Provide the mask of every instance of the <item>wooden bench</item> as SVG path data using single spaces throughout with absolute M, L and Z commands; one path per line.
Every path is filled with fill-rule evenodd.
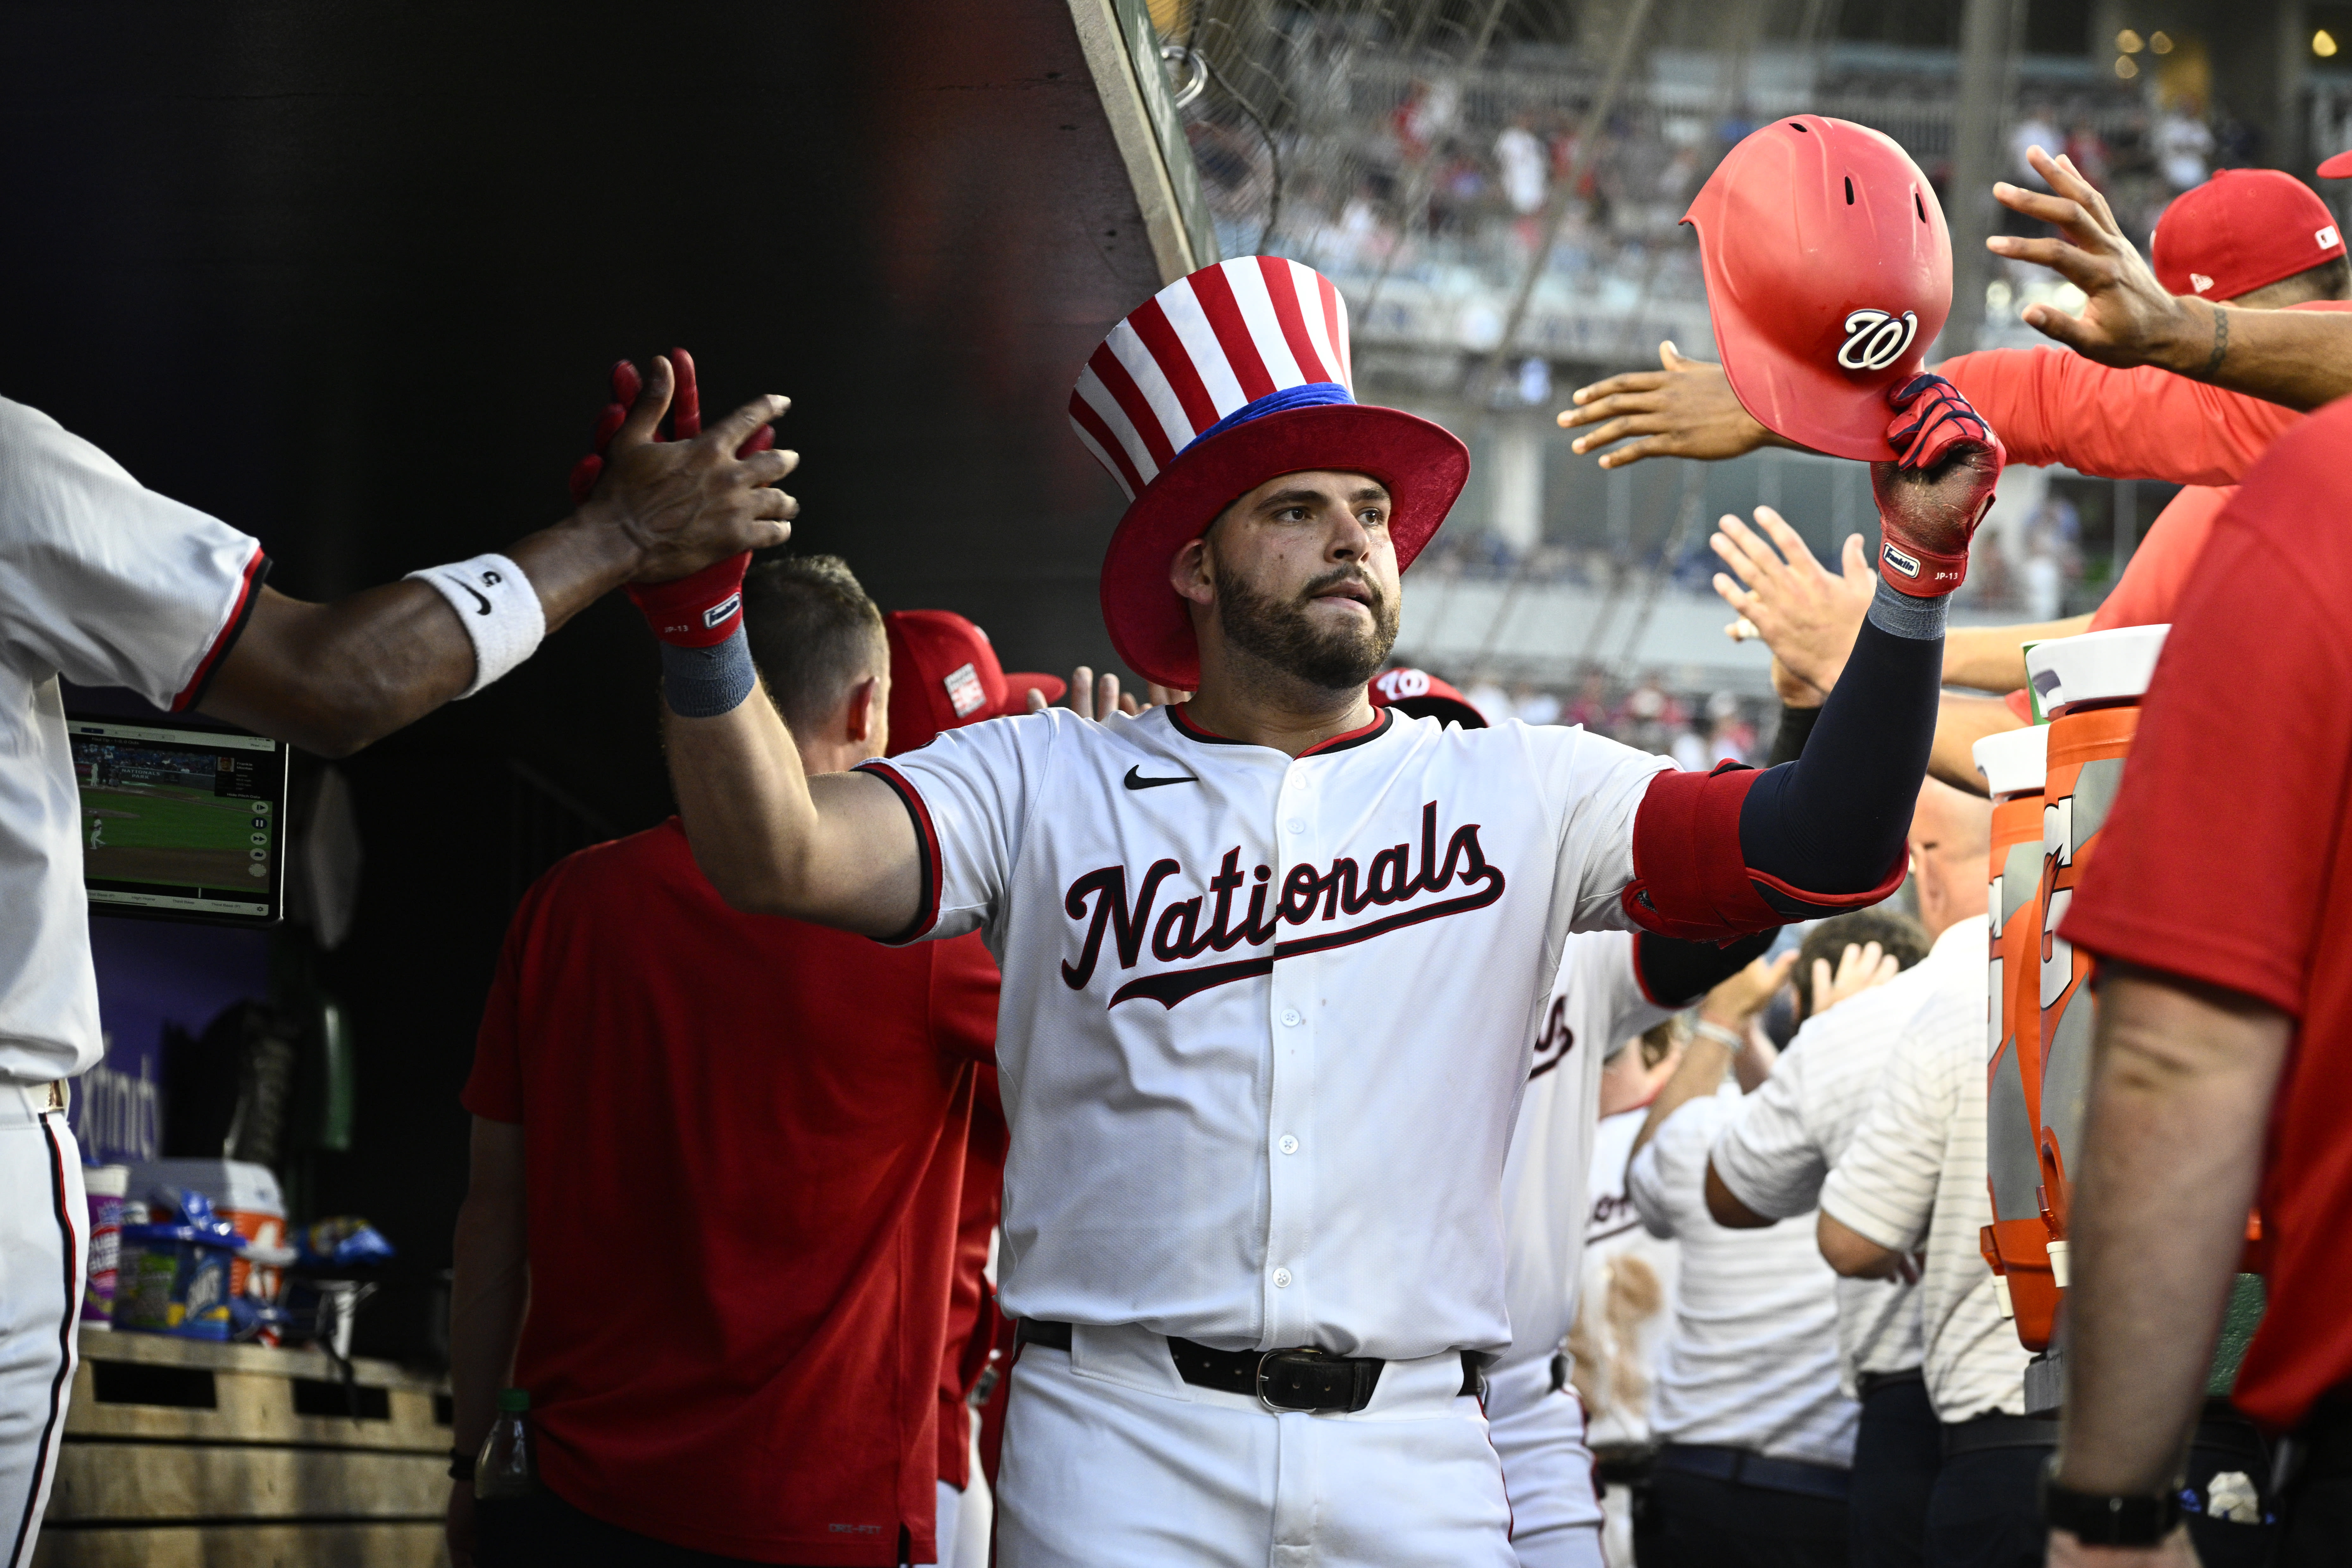
M 55 1486 L 34 1562 L 37 1568 L 429 1568 L 447 1562 L 441 1533 L 451 1435 L 446 1384 L 382 1362 L 360 1360 L 349 1388 L 323 1352 L 226 1344 L 129 1332 L 84 1331 Z

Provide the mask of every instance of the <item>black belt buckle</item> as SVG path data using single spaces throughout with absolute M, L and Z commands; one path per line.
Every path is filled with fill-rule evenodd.
M 1332 1356 L 1312 1347 L 1263 1352 L 1257 1359 L 1255 1381 L 1255 1394 L 1265 1408 L 1276 1413 L 1359 1412 L 1367 1405 L 1378 1376 L 1379 1363 Z M 1370 1379 L 1360 1375 L 1367 1364 L 1374 1368 Z

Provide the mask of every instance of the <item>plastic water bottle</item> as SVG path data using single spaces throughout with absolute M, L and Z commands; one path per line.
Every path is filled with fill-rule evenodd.
M 498 1397 L 498 1416 L 483 1442 L 476 1465 L 474 1489 L 478 1501 L 523 1498 L 538 1492 L 535 1450 L 528 1415 L 530 1401 L 527 1390 L 509 1388 L 501 1390 Z

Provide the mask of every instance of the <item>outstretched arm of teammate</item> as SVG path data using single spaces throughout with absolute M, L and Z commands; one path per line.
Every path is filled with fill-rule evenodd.
M 1776 961 L 1757 957 L 1709 991 L 1700 1006 L 1698 1023 L 1675 1074 L 1654 1099 L 1647 1116 L 1628 1152 L 1629 1163 L 1673 1113 L 1690 1100 L 1716 1092 L 1737 1055 L 1748 1046 L 1752 1021 L 1786 981 L 1797 958 L 1794 949 Z
M 715 711 L 680 712 L 711 708 L 725 696 L 698 700 L 716 684 L 665 644 L 664 731 L 679 815 L 699 867 L 721 898 L 739 910 L 786 916 L 887 939 L 911 931 L 924 904 L 926 866 L 908 809 L 890 784 L 865 771 L 807 777 L 790 735 L 742 654 L 744 686 L 730 705 Z
M 673 379 L 668 361 L 656 358 L 650 379 L 616 435 L 604 480 L 572 517 L 514 543 L 504 552 L 527 579 L 546 632 L 623 583 L 680 579 L 740 552 L 782 542 L 798 504 L 772 485 L 793 471 L 796 455 L 767 450 L 739 460 L 736 448 L 787 406 L 787 400 L 769 395 L 749 403 L 700 440 L 656 444 L 653 432 L 670 404 Z M 408 579 L 363 591 L 334 604 L 306 603 L 261 587 L 246 627 L 224 659 L 199 705 L 203 711 L 331 757 L 352 752 L 467 690 L 477 679 L 477 646 L 448 596 L 425 580 Z
M 2011 461 L 2036 466 L 2063 463 L 2089 475 L 2193 485 L 2234 484 L 2276 437 L 2303 416 L 2292 407 L 2149 366 L 2117 368 L 2073 354 L 2040 350 L 1994 349 L 1958 355 L 1936 366 L 2000 435 Z M 1601 468 L 1617 468 L 1657 456 L 1717 460 L 1738 458 L 1769 444 L 1803 449 L 1770 432 L 1741 406 L 1719 364 L 1682 356 L 1671 342 L 1660 345 L 1665 371 L 1626 373 L 1577 390 L 1574 406 L 1557 416 L 1559 426 L 1584 431 L 1570 445 L 1580 454 L 1598 452 Z
M 1989 237 L 1986 246 L 2000 256 L 2048 267 L 2074 283 L 2087 297 L 2079 315 L 2037 302 L 2023 312 L 2026 323 L 2094 362 L 2123 368 L 2150 365 L 2305 412 L 2352 392 L 2352 317 L 2342 313 L 2242 310 L 2174 296 L 2165 290 L 2122 231 L 2106 201 L 2063 156 L 2054 159 L 2038 147 L 2029 150 L 2029 162 L 2052 189 L 2048 195 L 2000 183 L 1993 192 L 2004 206 L 2057 227 L 2063 237 Z

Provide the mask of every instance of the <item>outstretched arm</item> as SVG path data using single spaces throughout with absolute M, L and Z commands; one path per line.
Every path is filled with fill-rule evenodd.
M 910 931 L 924 901 L 925 860 L 908 811 L 890 784 L 861 771 L 808 778 L 788 732 L 764 691 L 755 686 L 729 709 L 702 716 L 681 716 L 666 691 L 663 729 L 680 816 L 699 868 L 723 899 L 737 910 L 793 918 L 887 939 Z
M 674 381 L 668 360 L 656 357 L 651 376 L 613 443 L 613 458 L 603 483 L 570 519 L 522 539 L 505 552 L 526 577 L 545 631 L 551 631 L 601 595 L 626 582 L 681 578 L 740 552 L 782 542 L 798 503 L 772 486 L 793 471 L 797 455 L 770 450 L 738 458 L 737 448 L 788 405 L 780 396 L 756 398 L 698 440 L 658 443 L 653 434 L 670 403 Z M 423 580 L 411 579 L 372 588 L 333 604 L 307 603 L 262 588 L 245 630 L 222 662 L 199 706 L 205 712 L 329 756 L 347 755 L 468 690 L 478 677 L 476 645 L 450 598 Z
M 1880 575 L 1862 626 L 1799 760 L 1764 771 L 1660 774 L 1645 797 L 1633 831 L 1634 879 L 1626 891 L 1627 913 L 1642 928 L 1682 937 L 1719 936 L 1874 902 L 1890 893 L 1903 874 L 1903 837 L 1929 756 L 1936 722 L 1948 597 L 1964 578 L 1969 541 L 1990 504 L 2002 459 L 1999 444 L 1947 383 L 1923 374 L 1893 395 L 1899 416 L 1888 435 L 1902 460 L 1873 465 L 1873 484 L 1881 516 Z
M 2027 324 L 2099 363 L 2124 368 L 2150 365 L 2305 412 L 2352 392 L 2352 314 L 2242 310 L 2173 296 L 2164 289 L 2122 231 L 2105 200 L 2063 156 L 2054 159 L 2034 147 L 2028 161 L 2052 189 L 2046 195 L 2002 183 L 1993 187 L 1997 199 L 2013 210 L 2057 227 L 2063 237 L 1990 237 L 1985 244 L 1998 255 L 2048 267 L 2074 283 L 2087 298 L 2078 316 L 2037 303 L 2023 312 Z

